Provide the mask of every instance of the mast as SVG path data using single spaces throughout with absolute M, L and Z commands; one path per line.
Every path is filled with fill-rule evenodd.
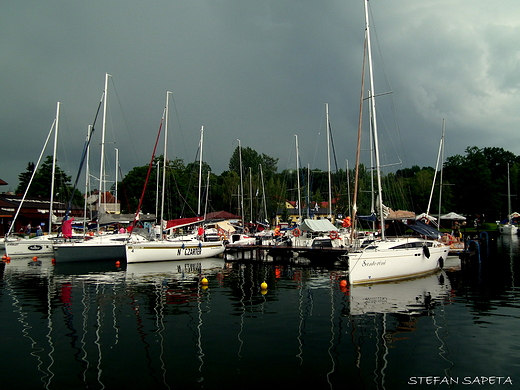
M 438 223 L 439 228 L 440 226 L 441 209 L 442 199 L 443 179 L 443 170 L 444 154 L 445 150 L 444 143 L 444 138 L 445 122 L 443 118 L 443 130 L 442 137 L 443 141 L 442 146 L 441 164 L 440 169 L 440 179 L 439 183 L 440 183 L 439 194 Z
M 307 167 L 307 196 L 306 201 L 307 205 L 306 209 L 307 213 L 307 218 L 310 218 L 310 176 L 310 165 L 308 162 Z
M 242 228 L 246 227 L 245 226 L 244 213 L 244 209 L 243 188 L 243 183 L 242 164 L 241 143 L 240 139 L 237 139 L 238 143 L 239 151 L 239 159 L 240 179 L 240 189 L 239 191 L 241 216 L 242 220 Z
M 445 122 L 444 118 L 443 120 L 442 132 L 441 139 L 439 145 L 438 155 L 437 158 L 436 167 L 433 180 L 430 196 L 426 213 L 427 217 L 429 215 L 432 198 L 433 196 L 434 188 L 436 180 L 437 172 L 439 169 L 439 165 L 442 161 L 441 159 L 441 155 L 443 150 L 444 142 Z M 442 180 L 440 183 L 440 192 L 442 189 Z M 439 213 L 440 215 L 440 210 L 441 204 L 439 200 L 439 202 Z M 439 221 L 440 223 L 440 218 Z
M 298 137 L 295 133 L 296 147 L 296 164 L 297 184 L 297 200 L 299 219 L 299 223 L 303 222 L 302 221 L 301 208 L 301 201 L 300 186 L 299 165 L 299 150 L 298 141 Z
M 266 222 L 270 222 L 268 221 L 267 208 L 265 194 L 264 178 L 263 175 L 262 164 L 259 164 L 260 173 L 261 179 L 262 191 L 262 195 L 264 207 L 264 213 Z
M 204 214 L 204 220 L 207 214 L 207 210 L 209 198 L 209 194 L 210 176 L 210 171 L 208 170 L 207 176 L 206 193 L 205 203 Z
M 359 181 L 359 171 L 361 148 L 362 121 L 363 113 L 364 90 L 365 86 L 365 77 L 366 55 L 367 45 L 366 32 L 365 34 L 362 69 L 359 109 L 358 127 L 356 157 L 355 164 L 354 184 L 352 206 L 352 218 L 351 241 L 353 241 L 357 227 L 357 200 Z
M 252 179 L 252 167 L 249 167 L 249 180 L 250 198 L 250 217 L 251 215 L 250 223 L 253 223 L 254 220 L 253 215 L 253 198 Z
M 87 130 L 86 147 L 86 159 L 85 182 L 85 197 L 84 206 L 83 231 L 85 236 L 87 224 L 86 222 L 87 210 L 87 197 L 89 192 L 90 186 L 90 169 L 89 165 L 90 155 L 90 150 L 89 139 L 92 125 L 89 125 Z M 92 214 L 90 211 L 90 216 Z
M 205 127 L 201 126 L 200 135 L 200 149 L 199 170 L 199 178 L 198 199 L 198 207 L 197 216 L 201 216 L 201 201 L 202 173 L 203 153 L 203 136 L 204 128 Z
M 159 213 L 159 190 L 160 170 L 160 163 L 161 162 L 157 161 L 156 166 L 157 171 L 156 176 L 156 190 L 155 209 L 155 214 L 156 218 L 158 217 Z
M 21 200 L 18 206 L 8 231 L 4 236 L 4 240 L 7 240 L 7 238 L 11 233 L 14 227 L 15 227 L 15 223 L 21 210 L 23 204 L 27 196 L 29 189 L 36 174 L 46 148 L 53 130 L 54 130 L 56 122 L 56 118 L 55 118 L 50 129 L 45 142 L 33 171 Z
M 162 182 L 161 201 L 160 227 L 161 231 L 161 237 L 163 237 L 162 233 L 164 228 L 164 216 L 165 194 L 166 179 L 167 157 L 167 153 L 168 131 L 169 107 L 169 95 L 173 92 L 167 91 L 166 96 L 166 102 L 164 114 L 165 119 L 164 120 L 165 125 L 164 136 L 163 164 Z
M 50 200 L 49 219 L 49 223 L 48 230 L 49 236 L 52 232 L 52 226 L 53 206 L 54 198 L 55 176 L 56 167 L 57 153 L 58 131 L 59 126 L 60 102 L 57 103 L 54 139 L 53 155 L 52 172 L 51 189 Z
M 119 149 L 115 147 L 115 164 L 116 162 L 115 169 L 115 181 L 114 200 L 114 213 L 115 213 L 117 209 L 118 189 L 118 183 L 119 163 Z
M 507 164 L 507 171 L 508 189 L 508 223 L 511 224 L 511 216 L 512 212 L 511 199 L 510 179 L 510 174 L 509 165 L 509 161 Z
M 105 188 L 105 172 L 104 168 L 105 146 L 105 138 L 106 128 L 107 112 L 108 90 L 108 82 L 110 75 L 106 72 L 105 79 L 103 109 L 102 132 L 101 146 L 100 169 L 99 182 L 100 180 L 99 191 L 98 207 L 97 224 L 97 229 L 99 234 L 99 223 L 101 216 L 101 208 L 102 200 Z
M 327 157 L 328 179 L 328 190 L 329 212 L 329 217 L 332 222 L 332 198 L 331 191 L 332 193 L 331 186 L 331 173 L 330 150 L 330 129 L 329 116 L 328 103 L 325 103 L 326 113 L 326 122 L 327 130 L 326 128 L 327 140 Z
M 366 28 L 367 48 L 369 68 L 370 89 L 369 93 L 369 97 L 371 112 L 371 120 L 373 137 L 377 185 L 377 208 L 379 208 L 381 229 L 381 239 L 385 239 L 385 228 L 382 192 L 382 188 L 379 151 L 378 134 L 376 109 L 374 81 L 372 59 L 370 35 L 370 28 L 368 12 L 368 0 L 365 0 L 365 20 Z

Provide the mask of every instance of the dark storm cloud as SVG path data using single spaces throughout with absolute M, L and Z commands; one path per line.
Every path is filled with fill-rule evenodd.
M 0 175 L 14 189 L 28 162 L 36 161 L 55 114 L 56 102 L 61 101 L 59 160 L 61 168 L 75 176 L 88 125 L 92 123 L 103 88 L 105 72 L 113 75 L 109 89 L 110 120 L 107 125 L 107 161 L 113 161 L 113 148 L 119 148 L 123 172 L 148 163 L 165 102 L 166 90 L 173 91 L 175 105 L 170 122 L 171 154 L 190 162 L 195 158 L 200 126 L 205 126 L 205 159 L 217 174 L 225 169 L 239 138 L 244 146 L 280 159 L 279 169 L 291 168 L 295 133 L 299 136 L 300 157 L 304 165 L 326 169 L 324 103 L 328 101 L 339 167 L 344 167 L 344 160 L 354 161 L 364 30 L 363 0 L 298 1 L 157 1 L 111 0 L 103 2 L 25 1 L 4 1 L 0 18 L 0 92 L 3 171 Z M 436 1 L 372 0 L 376 92 L 392 91 L 393 107 L 381 102 L 382 125 L 394 121 L 385 117 L 394 111 L 399 124 L 406 165 L 434 165 L 443 118 L 447 124 L 447 154 L 463 154 L 465 146 L 499 146 L 520 155 L 517 145 L 519 62 L 518 38 L 520 6 L 515 0 L 493 3 L 486 0 Z M 99 149 L 99 130 L 93 145 Z M 100 164 L 93 156 L 93 171 Z

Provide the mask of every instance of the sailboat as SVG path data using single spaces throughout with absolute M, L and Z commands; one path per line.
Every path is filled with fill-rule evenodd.
M 204 234 L 194 234 L 173 239 L 148 240 L 135 242 L 134 240 L 125 245 L 126 257 L 127 263 L 135 263 L 163 261 L 200 259 L 218 256 L 225 251 L 225 247 L 222 241 L 207 241 L 203 240 Z M 166 105 L 164 113 L 165 127 L 165 145 L 163 171 L 163 183 L 166 172 L 166 150 L 168 127 L 168 108 L 169 94 L 172 92 L 167 92 Z M 136 213 L 136 218 L 138 218 L 144 195 L 146 188 L 145 184 L 138 209 Z M 161 229 L 163 224 L 164 202 L 163 200 L 161 214 Z M 204 218 L 195 217 L 193 222 L 200 222 Z M 149 173 L 153 163 L 154 156 L 152 155 L 149 168 Z M 164 199 L 165 184 L 163 184 L 163 195 L 162 198 Z M 201 130 L 201 138 L 202 140 L 203 127 Z M 160 129 L 156 143 L 159 139 Z M 200 199 L 199 201 L 199 213 L 200 211 Z M 138 221 L 134 220 L 134 225 Z
M 45 143 L 24 194 L 20 202 L 10 228 L 5 237 L 5 253 L 7 257 L 16 256 L 51 256 L 53 252 L 52 239 L 56 237 L 52 233 L 54 193 L 54 183 L 56 163 L 57 146 L 59 122 L 60 110 L 60 102 L 57 102 L 56 116 L 49 132 Z M 49 231 L 47 236 L 38 236 L 34 238 L 17 239 L 10 237 L 11 232 L 15 225 L 15 222 L 20 212 L 30 187 L 46 148 L 51 135 L 54 130 L 54 144 L 51 187 L 50 194 L 49 218 L 48 227 Z
M 125 244 L 131 238 L 126 234 L 99 234 L 99 224 L 101 216 L 101 207 L 98 207 L 98 235 L 94 237 L 85 237 L 85 239 L 73 240 L 65 242 L 55 243 L 53 246 L 54 257 L 56 262 L 77 262 L 107 260 L 124 260 L 125 256 Z M 104 89 L 100 103 L 103 103 L 103 117 L 101 150 L 100 173 L 99 179 L 100 181 L 100 195 L 99 199 L 100 205 L 104 189 L 104 179 L 105 175 L 104 168 L 104 152 L 107 113 L 108 85 L 110 74 L 106 73 Z M 145 240 L 140 236 L 134 233 L 130 236 L 134 240 Z M 68 214 L 64 217 L 68 220 Z
M 442 268 L 450 249 L 438 240 L 441 236 L 440 232 L 430 226 L 419 221 L 409 227 L 420 235 L 418 236 L 391 238 L 385 237 L 385 225 L 384 221 L 387 208 L 383 203 L 381 179 L 381 168 L 379 156 L 379 144 L 378 140 L 374 82 L 370 41 L 370 30 L 368 10 L 368 0 L 365 0 L 365 26 L 366 52 L 368 56 L 368 73 L 370 80 L 370 94 L 368 98 L 371 110 L 371 126 L 373 139 L 376 169 L 377 195 L 377 209 L 379 213 L 381 224 L 381 231 L 378 239 L 357 247 L 353 247 L 348 253 L 349 281 L 351 285 L 389 281 L 410 278 L 435 272 Z
M 514 235 L 518 234 L 518 227 L 513 224 L 513 218 L 520 216 L 518 213 L 512 213 L 511 198 L 510 181 L 510 177 L 509 164 L 508 162 L 507 169 L 508 191 L 508 218 L 505 224 L 499 225 L 499 233 L 507 235 Z

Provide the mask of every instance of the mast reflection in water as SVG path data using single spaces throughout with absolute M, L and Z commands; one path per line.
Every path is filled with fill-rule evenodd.
M 116 266 L 111 263 L 52 264 L 50 259 L 17 259 L 3 265 L 0 292 L 2 365 L 0 369 L 3 388 L 32 389 L 121 389 L 125 388 L 182 389 L 264 389 L 268 386 L 323 389 L 399 389 L 416 386 L 429 378 L 448 378 L 454 387 L 463 386 L 463 380 L 488 380 L 492 377 L 508 378 L 516 386 L 520 381 L 520 332 L 516 323 L 520 314 L 518 287 L 514 276 L 518 268 L 518 238 L 502 237 L 498 254 L 474 270 L 463 271 L 450 269 L 422 278 L 395 283 L 348 287 L 340 282 L 346 278 L 345 270 L 284 262 L 230 262 L 217 258 L 186 262 L 165 262 Z M 262 281 L 267 283 L 267 290 L 261 290 Z M 207 285 L 200 283 L 204 276 L 208 281 Z

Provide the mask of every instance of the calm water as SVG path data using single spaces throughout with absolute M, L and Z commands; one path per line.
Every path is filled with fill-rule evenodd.
M 519 245 L 517 237 L 500 239 L 497 253 L 474 269 L 461 272 L 448 269 L 436 275 L 399 283 L 350 288 L 340 286 L 345 270 L 286 263 L 260 262 L 237 263 L 216 259 L 185 263 L 132 264 L 118 268 L 112 263 L 52 265 L 50 259 L 16 259 L 5 265 L 0 278 L 0 345 L 2 360 L 0 367 L 0 387 L 7 389 L 263 389 L 275 388 L 324 389 L 483 388 L 518 388 L 520 384 L 520 342 Z M 199 272 L 209 280 L 207 287 L 199 283 Z M 268 285 L 267 291 L 261 291 L 260 284 L 265 281 Z

